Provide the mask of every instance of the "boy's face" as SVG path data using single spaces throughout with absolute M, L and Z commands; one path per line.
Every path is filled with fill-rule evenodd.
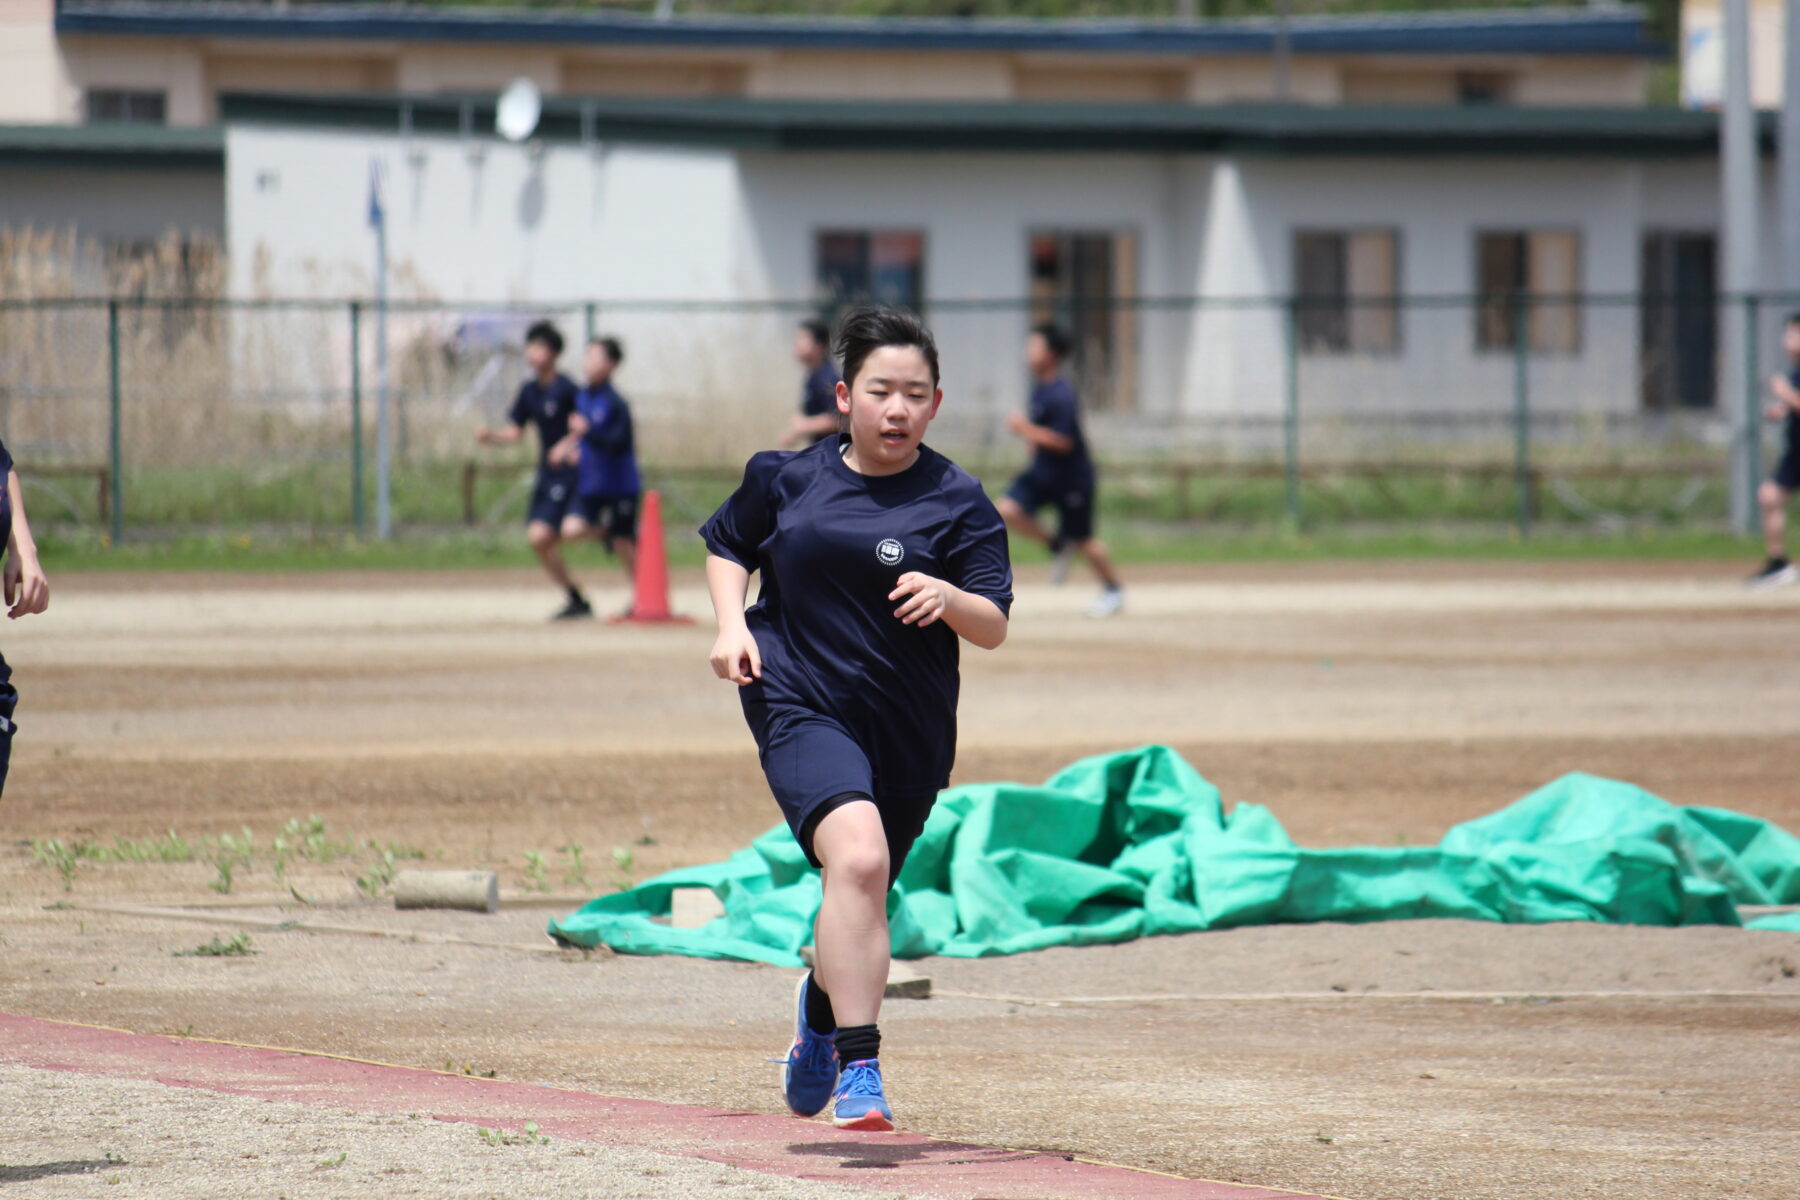
M 810 368 L 818 366 L 823 359 L 822 348 L 809 331 L 803 328 L 795 330 L 793 344 L 793 351 L 795 359 L 804 366 Z
M 1782 339 L 1783 350 L 1791 360 L 1800 363 L 1800 323 L 1790 323 L 1784 327 Z
M 597 387 L 605 383 L 612 373 L 615 365 L 604 348 L 596 344 L 589 344 L 584 351 L 584 371 L 590 385 Z
M 942 393 L 933 383 L 929 365 L 920 351 L 911 346 L 885 346 L 874 349 L 864 361 L 853 383 L 838 384 L 838 410 L 848 416 L 852 439 L 858 454 L 867 461 L 887 466 L 903 466 L 918 447 L 941 402 Z
M 528 367 L 534 374 L 541 375 L 554 365 L 555 357 L 548 344 L 540 340 L 527 341 L 524 351 L 524 358 Z
M 1041 334 L 1033 333 L 1028 337 L 1026 348 L 1025 359 L 1028 368 L 1035 373 L 1041 373 L 1054 367 L 1057 361 L 1046 340 Z

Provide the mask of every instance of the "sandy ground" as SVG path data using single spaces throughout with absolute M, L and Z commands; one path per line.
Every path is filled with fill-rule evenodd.
M 0 1008 L 33 1015 L 316 1049 L 654 1098 L 779 1111 L 773 1075 L 793 973 L 746 965 L 557 954 L 256 929 L 251 958 L 172 958 L 227 928 L 45 907 L 58 902 L 196 903 L 212 899 L 205 864 L 87 864 L 66 893 L 56 873 L 32 861 L 28 840 L 252 831 L 263 842 L 288 820 L 317 812 L 335 832 L 420 847 L 436 862 L 497 867 L 514 895 L 526 888 L 525 852 L 544 853 L 556 891 L 598 891 L 622 880 L 610 850 L 631 848 L 631 877 L 723 856 L 775 820 L 732 697 L 705 669 L 707 630 L 546 626 L 553 595 L 526 574 L 68 578 L 49 618 L 9 627 L 6 649 L 24 695 L 12 777 L 0 816 Z M 1718 929 L 1654 930 L 1410 923 L 1245 930 L 980 962 L 928 961 L 938 997 L 889 1005 L 885 1057 L 906 1126 L 943 1137 L 1057 1149 L 1181 1173 L 1360 1198 L 1792 1197 L 1800 1163 L 1791 1081 L 1800 1075 L 1800 936 Z M 1041 778 L 1078 754 L 1161 740 L 1177 746 L 1232 799 L 1268 803 L 1304 845 L 1423 843 L 1569 769 L 1627 777 L 1676 802 L 1730 806 L 1800 828 L 1792 759 L 1800 726 L 1800 590 L 1750 597 L 1710 566 L 1241 568 L 1158 572 L 1134 588 L 1127 616 L 1101 624 L 1079 616 L 1088 593 L 1023 579 L 1012 639 L 1000 653 L 967 655 L 960 778 Z M 368 856 L 294 867 L 291 882 L 318 905 L 215 910 L 530 945 L 552 910 L 511 907 L 496 917 L 400 913 L 356 895 Z M 31 1144 L 32 1162 L 85 1161 L 108 1145 L 155 1145 L 155 1102 L 92 1110 L 75 1087 L 61 1127 Z M 234 1167 L 223 1159 L 185 1173 L 163 1151 L 133 1150 L 164 1165 L 116 1185 L 176 1196 L 224 1194 Z M 557 1173 L 481 1185 L 539 1195 L 592 1185 L 559 1159 Z M 7 1194 L 91 1195 L 92 1177 L 46 1175 Z M 238 895 L 281 896 L 262 859 L 237 875 Z M 586 847 L 588 887 L 564 883 L 568 843 Z M 419 1153 L 480 1162 L 456 1131 Z M 29 1110 L 41 1087 L 6 1080 L 0 1106 Z M 360 1193 L 306 1174 L 311 1196 Z M 325 1134 L 281 1150 L 299 1168 Z M 396 1155 L 417 1131 L 378 1129 Z M 705 611 L 689 578 L 676 606 Z M 194 1118 L 169 1099 L 168 1128 Z

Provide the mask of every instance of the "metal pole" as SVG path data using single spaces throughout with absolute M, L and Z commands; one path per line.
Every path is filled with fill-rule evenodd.
M 110 543 L 117 547 L 123 540 L 122 451 L 122 400 L 119 301 L 110 298 L 107 302 L 109 363 L 109 412 L 110 434 L 109 459 L 110 509 Z
M 385 219 L 376 226 L 377 258 L 376 285 L 376 307 L 377 450 L 377 537 L 388 541 L 393 535 L 391 496 L 391 394 L 388 355 L 388 281 L 386 223 Z
M 1299 446 L 1299 298 L 1291 297 L 1285 308 L 1285 348 L 1286 366 L 1283 435 L 1285 504 L 1288 518 L 1295 531 L 1301 529 L 1303 516 L 1301 508 Z
M 364 460 L 361 349 L 361 302 L 353 300 L 349 305 L 349 318 L 351 361 L 351 499 L 352 523 L 355 536 L 360 540 L 366 538 L 365 465 Z
M 584 342 L 591 342 L 597 333 L 597 304 L 593 301 L 587 301 L 584 306 Z
M 1531 473 L 1529 387 L 1529 294 L 1522 291 L 1514 294 L 1514 369 L 1515 479 L 1517 503 L 1516 525 L 1521 538 L 1528 537 L 1531 532 L 1533 491 Z
M 1739 486 L 1733 491 L 1746 499 L 1745 514 L 1737 526 L 1745 534 L 1756 534 L 1760 528 L 1760 515 L 1756 497 L 1762 474 L 1761 432 L 1762 426 L 1758 360 L 1760 356 L 1759 335 L 1761 298 L 1753 294 L 1744 297 L 1744 365 L 1742 473 Z
M 1782 111 L 1779 128 L 1778 166 L 1778 204 L 1780 237 L 1781 273 L 1776 286 L 1790 293 L 1800 292 L 1800 0 L 1785 0 L 1785 21 Z
M 1723 17 L 1725 102 L 1721 126 L 1721 191 L 1723 202 L 1723 291 L 1741 300 L 1757 288 L 1761 252 L 1757 216 L 1758 151 L 1751 95 L 1749 0 L 1724 0 Z M 1728 305 L 1726 384 L 1723 395 L 1742 394 L 1752 382 L 1733 378 L 1748 365 L 1752 381 L 1756 372 L 1748 357 L 1753 336 L 1745 323 L 1751 312 L 1749 305 Z M 1740 483 L 1731 490 L 1733 527 L 1751 530 L 1756 520 L 1755 487 L 1745 488 L 1741 482 L 1753 478 L 1759 464 L 1749 463 L 1747 453 L 1754 431 L 1741 428 L 1735 432 L 1732 478 Z

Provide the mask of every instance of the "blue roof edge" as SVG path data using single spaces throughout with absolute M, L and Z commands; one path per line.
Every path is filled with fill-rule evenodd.
M 662 20 L 632 14 L 531 9 L 322 5 L 276 8 L 245 4 L 200 4 L 145 0 L 59 0 L 54 24 L 60 34 L 463 41 L 526 43 L 554 41 L 627 47 L 873 49 L 1180 55 L 1270 53 L 1276 26 L 1266 19 L 1193 22 L 799 18 L 682 18 Z M 1388 14 L 1296 18 L 1288 26 L 1295 53 L 1512 53 L 1663 57 L 1669 48 L 1653 39 L 1641 8 L 1621 8 Z

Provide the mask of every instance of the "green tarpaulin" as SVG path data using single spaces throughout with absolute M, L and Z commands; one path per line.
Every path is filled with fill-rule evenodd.
M 1567 775 L 1496 813 L 1452 828 L 1437 847 L 1312 850 L 1296 847 L 1269 809 L 1238 802 L 1227 815 L 1217 790 L 1168 747 L 1151 746 L 1078 761 L 1041 786 L 978 783 L 943 793 L 889 900 L 893 952 L 899 957 L 992 955 L 1255 924 L 1449 917 L 1507 922 L 1588 921 L 1656 925 L 1739 924 L 1737 906 L 1800 903 L 1800 840 L 1765 821 L 1721 809 L 1674 806 L 1632 785 L 1581 774 Z M 743 959 L 797 967 L 819 903 L 821 885 L 785 826 L 777 826 L 724 862 L 674 871 L 625 892 L 603 897 L 548 927 L 552 938 L 586 947 L 604 943 L 621 952 Z M 655 920 L 669 914 L 673 889 L 709 886 L 724 904 L 725 915 L 699 928 L 681 930 Z

